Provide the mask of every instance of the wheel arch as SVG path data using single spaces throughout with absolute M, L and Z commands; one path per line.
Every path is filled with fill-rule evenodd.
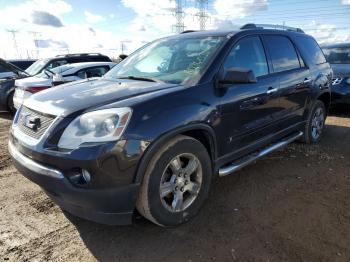
M 317 98 L 317 100 L 319 100 L 323 102 L 326 108 L 327 113 L 328 113 L 331 103 L 331 96 L 330 92 L 324 92 L 320 94 Z
M 214 169 L 214 163 L 217 156 L 217 147 L 215 133 L 213 129 L 209 125 L 198 123 L 200 124 L 194 124 L 178 128 L 165 133 L 160 136 L 153 141 L 147 148 L 143 155 L 137 168 L 136 174 L 134 179 L 135 183 L 141 183 L 143 179 L 145 173 L 149 162 L 160 147 L 165 143 L 174 137 L 178 135 L 183 135 L 191 137 L 197 140 L 202 143 L 207 150 L 210 157 L 212 161 L 212 165 Z

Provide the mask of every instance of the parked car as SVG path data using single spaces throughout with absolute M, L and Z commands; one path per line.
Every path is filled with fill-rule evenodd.
M 14 65 L 23 70 L 25 70 L 30 67 L 33 63 L 37 61 L 37 59 L 17 59 L 13 60 L 8 60 L 8 62 Z
M 180 34 L 154 41 L 135 52 L 117 65 L 102 78 L 75 82 L 41 92 L 29 98 L 17 113 L 10 132 L 9 151 L 16 167 L 24 176 L 41 186 L 50 197 L 63 209 L 80 217 L 106 224 L 126 224 L 131 223 L 135 208 L 146 218 L 160 226 L 174 226 L 186 222 L 198 212 L 207 197 L 213 177 L 231 174 L 260 157 L 298 139 L 308 143 L 316 143 L 321 139 L 330 101 L 330 90 L 332 71 L 316 41 L 298 29 L 280 27 L 287 30 L 268 29 L 259 25 L 250 24 L 237 31 L 204 31 Z
M 38 92 L 52 87 L 52 86 L 83 79 L 95 77 L 101 77 L 111 69 L 115 64 L 111 62 L 86 62 L 82 63 L 69 64 L 57 67 L 51 70 L 47 69 L 38 75 L 22 79 L 16 80 L 15 83 L 15 93 L 13 98 L 14 106 L 17 109 L 22 105 L 24 100 L 29 98 L 33 94 Z
M 328 62 L 330 63 L 334 73 L 334 76 L 332 84 L 332 104 L 341 104 L 350 105 L 350 43 L 345 43 L 343 44 L 337 44 L 325 46 L 323 47 L 323 51 L 325 55 Z
M 2 59 L 0 59 L 0 111 L 8 111 L 13 112 L 15 111 L 13 103 L 14 85 L 15 79 L 18 79 L 23 78 L 29 76 L 26 72 Z
M 103 55 L 99 53 L 79 53 L 77 54 L 76 54 L 59 55 L 53 58 L 49 58 L 41 59 L 38 60 L 28 68 L 27 67 L 26 72 L 32 76 L 34 76 L 42 72 L 46 69 L 50 69 L 49 70 L 62 65 L 75 63 L 88 62 L 112 62 L 110 58 L 107 56 Z

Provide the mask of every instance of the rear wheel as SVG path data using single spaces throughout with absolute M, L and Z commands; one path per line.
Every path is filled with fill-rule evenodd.
M 143 180 L 136 206 L 139 212 L 147 219 L 161 226 L 175 226 L 187 221 L 195 215 L 203 204 L 208 195 L 211 179 L 211 161 L 206 149 L 200 142 L 190 137 L 184 136 L 177 136 L 161 147 L 153 157 L 149 164 Z
M 323 134 L 323 133 L 325 126 L 325 122 L 327 115 L 326 109 L 324 104 L 321 100 L 317 100 L 313 106 L 308 118 L 305 128 L 304 134 L 303 141 L 310 144 L 319 142 Z

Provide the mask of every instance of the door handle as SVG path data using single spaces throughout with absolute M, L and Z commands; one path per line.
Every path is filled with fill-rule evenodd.
M 310 78 L 305 78 L 303 82 L 305 84 L 312 82 L 312 79 Z
M 278 88 L 275 88 L 269 87 L 266 93 L 269 94 L 270 94 L 274 93 L 278 91 Z

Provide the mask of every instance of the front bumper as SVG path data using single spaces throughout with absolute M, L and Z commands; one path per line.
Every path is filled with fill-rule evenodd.
M 100 223 L 112 225 L 123 225 L 131 223 L 139 188 L 139 184 L 135 183 L 126 184 L 110 187 L 83 188 L 75 186 L 69 179 L 65 171 L 34 160 L 20 151 L 21 146 L 17 145 L 15 139 L 11 138 L 9 142 L 9 151 L 15 166 L 24 176 L 41 187 L 48 194 L 51 199 L 63 209 L 79 217 Z M 60 158 L 56 158 L 56 162 L 60 162 Z

